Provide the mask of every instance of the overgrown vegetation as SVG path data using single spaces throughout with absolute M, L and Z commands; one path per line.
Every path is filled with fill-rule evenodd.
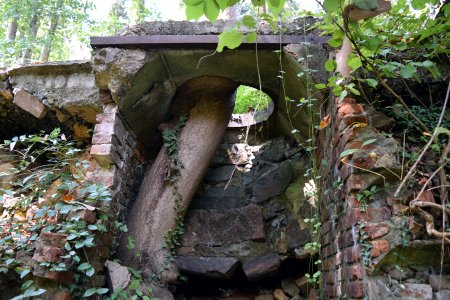
M 99 184 L 95 184 L 86 180 L 86 172 L 93 167 L 91 162 L 83 157 L 84 150 L 77 147 L 62 134 L 58 128 L 48 134 L 44 133 L 17 137 L 0 144 L 0 161 L 6 162 L 10 168 L 4 171 L 0 192 L 1 213 L 0 224 L 0 273 L 16 272 L 24 282 L 21 287 L 22 294 L 13 299 L 17 300 L 40 295 L 47 290 L 38 285 L 34 275 L 43 276 L 48 272 L 60 272 L 70 271 L 74 278 L 68 282 L 68 287 L 73 297 L 83 297 L 106 294 L 109 290 L 102 287 L 87 289 L 96 271 L 91 259 L 96 256 L 88 255 L 96 247 L 106 247 L 110 245 L 98 245 L 98 239 L 104 234 L 111 234 L 111 230 L 115 230 L 109 222 L 113 219 L 101 207 L 111 200 L 110 190 Z M 35 257 L 31 260 L 30 254 L 36 251 L 37 243 L 43 233 L 52 233 L 57 241 L 63 243 L 63 253 L 53 254 L 39 252 L 46 258 Z
M 235 104 L 233 114 L 243 114 L 266 108 L 269 104 L 271 100 L 269 96 L 263 92 L 254 88 L 242 85 L 237 88 Z

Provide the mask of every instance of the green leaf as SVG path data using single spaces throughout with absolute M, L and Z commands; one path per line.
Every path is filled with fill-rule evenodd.
M 350 56 L 347 61 L 347 65 L 352 68 L 353 72 L 354 71 L 361 67 L 362 65 L 361 59 L 357 56 L 355 55 L 350 55 Z
M 201 3 L 200 5 L 194 6 L 186 6 L 186 16 L 187 20 L 196 20 L 200 18 L 203 14 L 203 6 Z
M 220 9 L 219 5 L 216 0 L 207 0 L 204 2 L 203 9 L 204 13 L 208 20 L 212 23 L 214 23 L 219 15 L 220 11 Z
M 413 0 L 411 3 L 411 5 L 414 9 L 419 10 L 423 9 L 424 7 L 425 9 L 426 3 L 429 1 L 427 0 Z
M 409 64 L 400 69 L 400 74 L 401 76 L 406 79 L 412 78 L 415 74 L 417 70 L 413 65 Z
M 378 81 L 374 79 L 366 79 L 366 83 L 371 87 L 374 88 L 378 85 Z
M 229 0 L 227 6 L 228 4 L 228 7 L 232 6 L 241 1 L 242 0 Z
M 328 40 L 328 43 L 331 47 L 336 48 L 341 46 L 343 42 L 343 39 L 341 38 L 333 38 Z
M 256 20 L 251 16 L 247 15 L 243 17 L 242 21 L 243 25 L 244 25 L 250 28 L 255 28 L 256 26 Z
M 242 42 L 244 36 L 243 33 L 233 29 L 234 30 L 230 30 L 222 32 L 219 36 L 219 41 L 217 46 L 217 50 L 218 52 L 222 52 L 225 46 L 226 47 L 230 49 L 234 49 L 238 47 Z
M 96 293 L 99 295 L 101 295 L 106 293 L 110 290 L 107 288 L 101 288 L 97 289 Z
M 91 267 L 92 268 L 87 269 L 85 272 L 85 273 L 88 277 L 92 277 L 94 275 L 95 271 L 95 269 Z
M 422 66 L 425 67 L 433 67 L 434 65 L 434 63 L 432 61 L 426 60 L 422 62 Z
M 24 269 L 20 274 L 20 279 L 23 279 L 26 275 L 30 273 L 31 270 L 29 269 Z
M 319 84 L 315 84 L 315 88 L 318 89 L 325 89 L 327 87 L 326 84 L 321 83 Z
M 285 4 L 286 0 L 270 0 L 266 3 L 268 3 L 268 7 L 272 14 L 274 15 L 278 15 L 282 10 Z
M 263 6 L 265 4 L 265 0 L 251 0 L 251 1 L 253 5 L 258 7 L 259 6 Z
M 97 289 L 96 287 L 92 288 L 91 288 L 86 291 L 83 295 L 83 297 L 88 297 L 94 295 L 96 293 Z
M 335 70 L 337 65 L 335 60 L 328 60 L 327 62 L 326 60 L 325 66 L 325 70 L 329 72 L 331 72 Z
M 358 151 L 360 151 L 360 149 L 356 149 L 352 148 L 353 149 L 348 149 L 344 151 L 340 154 L 340 158 L 342 158 L 349 155 L 353 154 Z
M 205 0 L 183 0 L 183 3 L 187 5 L 188 6 L 194 6 L 202 4 Z
M 228 6 L 228 0 L 217 0 L 219 6 L 221 10 L 225 10 Z
M 378 0 L 353 0 L 352 3 L 354 5 L 358 8 L 364 10 L 371 10 L 379 8 Z
M 257 34 L 256 32 L 252 32 L 246 35 L 246 41 L 249 43 L 255 42 L 257 39 Z
M 374 139 L 370 139 L 365 141 L 362 145 L 361 147 L 363 147 L 369 145 L 373 143 L 377 140 L 375 137 Z
M 380 39 L 376 37 L 372 37 L 367 39 L 365 44 L 363 45 L 370 50 L 375 51 L 378 49 L 381 44 L 381 39 Z
M 91 264 L 86 262 L 81 264 L 80 264 L 77 269 L 80 271 L 87 270 L 87 269 L 91 268 Z
M 347 90 L 344 90 L 340 93 L 339 98 L 339 102 L 340 104 L 343 100 L 348 94 Z
M 450 130 L 446 128 L 443 127 L 439 127 L 435 129 L 437 135 L 442 134 L 446 134 L 450 136 Z
M 326 12 L 332 12 L 340 8 L 340 0 L 326 0 L 323 2 L 323 6 Z

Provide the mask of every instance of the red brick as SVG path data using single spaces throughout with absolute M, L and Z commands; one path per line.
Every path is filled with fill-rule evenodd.
M 111 124 L 115 122 L 117 114 L 115 113 L 100 113 L 102 114 L 97 114 L 96 119 L 97 123 L 109 123 Z
M 370 241 L 373 246 L 372 250 L 371 248 L 371 253 L 372 257 L 377 257 L 383 253 L 388 252 L 389 250 L 389 244 L 387 240 L 378 240 L 374 241 Z
M 361 281 L 355 281 L 347 284 L 346 289 L 345 288 L 348 297 L 351 298 L 361 298 L 365 296 L 364 287 L 364 283 Z
M 345 251 L 345 262 L 348 263 L 359 262 L 361 257 L 360 253 L 360 249 L 359 245 L 358 245 L 347 248 Z
M 101 133 L 99 132 L 106 134 L 113 134 L 114 132 L 114 123 L 99 123 L 101 124 L 96 124 L 94 129 L 94 133 Z
M 348 97 L 345 98 L 340 102 L 339 103 L 340 97 L 335 97 L 335 103 L 337 107 L 338 108 L 339 108 L 345 105 L 350 104 L 354 104 L 356 103 L 355 99 Z
M 345 103 L 341 105 L 338 110 L 337 117 L 339 119 L 344 117 L 348 115 L 357 114 L 362 114 L 364 111 L 363 105 L 361 104 L 357 104 Z
M 346 197 L 346 203 L 349 208 L 360 208 L 361 204 L 359 200 L 358 202 L 356 195 L 352 193 Z
M 338 238 L 338 245 L 340 249 L 342 249 L 353 245 L 354 243 L 352 233 L 351 231 L 348 231 L 341 233 Z
M 335 128 L 338 127 L 336 128 L 340 131 L 341 131 L 347 128 L 356 123 L 360 123 L 367 124 L 368 122 L 368 117 L 365 115 L 354 114 L 352 115 L 348 115 L 342 118 L 342 120 L 338 123 L 337 121 L 335 124 Z
M 103 144 L 111 144 L 112 142 L 112 140 L 113 134 L 109 133 L 99 132 L 92 135 L 92 144 L 96 145 Z
M 389 227 L 387 223 L 372 223 L 374 224 L 367 223 L 364 229 L 367 234 L 371 240 L 380 238 L 386 235 L 389 231 Z
M 45 299 L 50 300 L 72 300 L 71 295 L 69 291 L 58 291 L 56 292 L 46 296 Z
M 345 273 L 345 278 L 349 279 L 350 280 L 363 279 L 362 272 L 362 270 L 360 264 L 355 264 L 353 265 L 347 266 L 346 265 L 344 275 Z

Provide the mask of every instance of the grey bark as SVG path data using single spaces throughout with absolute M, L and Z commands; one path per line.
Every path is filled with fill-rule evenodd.
M 38 14 L 39 13 L 35 12 L 30 23 L 28 37 L 28 43 L 33 43 L 36 37 L 38 31 L 39 25 L 39 21 Z M 33 48 L 29 47 L 25 49 L 25 50 L 22 57 L 22 62 L 25 63 L 29 63 L 31 60 L 32 53 L 32 49 Z
M 59 16 L 55 13 L 52 17 L 51 22 L 47 36 L 46 41 L 45 39 L 44 47 L 41 53 L 40 61 L 43 62 L 48 62 L 50 52 L 53 40 L 58 24 Z
M 6 39 L 10 41 L 14 41 L 16 37 L 18 28 L 18 18 L 16 17 L 8 23 L 8 25 L 6 33 Z

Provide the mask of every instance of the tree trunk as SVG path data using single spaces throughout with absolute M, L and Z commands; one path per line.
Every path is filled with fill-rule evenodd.
M 37 34 L 39 26 L 39 22 L 38 15 L 37 13 L 34 13 L 32 19 L 30 23 L 28 38 L 28 43 L 29 43 L 33 44 Z M 22 62 L 24 63 L 28 63 L 31 61 L 32 51 L 32 45 L 31 45 L 25 49 L 22 58 Z
M 16 37 L 18 28 L 18 19 L 17 17 L 15 18 L 9 22 L 6 33 L 6 39 L 9 41 L 14 41 Z
M 179 88 L 174 103 L 174 108 L 179 116 L 189 110 L 189 119 L 178 136 L 179 148 L 178 155 L 184 166 L 181 171 L 180 177 L 176 185 L 181 195 L 181 204 L 184 212 L 185 212 L 204 175 L 215 152 L 221 142 L 232 112 L 234 104 L 234 92 L 237 87 L 236 83 L 226 79 L 210 77 L 200 77 L 189 81 Z M 175 266 L 170 263 L 167 258 L 169 251 L 161 247 L 165 242 L 165 237 L 169 231 L 176 229 L 178 213 L 175 208 L 176 204 L 173 194 L 173 185 L 166 183 L 166 176 L 171 164 L 166 150 L 163 146 L 160 152 L 151 168 L 145 176 L 137 199 L 129 215 L 127 222 L 130 231 L 120 239 L 119 256 L 126 265 L 141 269 L 151 274 L 161 274 L 162 280 L 169 282 L 176 280 L 177 274 Z M 134 249 L 127 249 L 127 243 L 130 236 L 136 241 Z M 185 108 L 187 103 L 195 103 L 192 108 Z
M 51 23 L 49 29 L 46 40 L 45 39 L 44 47 L 41 53 L 40 61 L 43 62 L 48 62 L 50 52 L 53 39 L 55 33 L 58 25 L 59 16 L 55 13 L 52 17 L 51 19 Z

